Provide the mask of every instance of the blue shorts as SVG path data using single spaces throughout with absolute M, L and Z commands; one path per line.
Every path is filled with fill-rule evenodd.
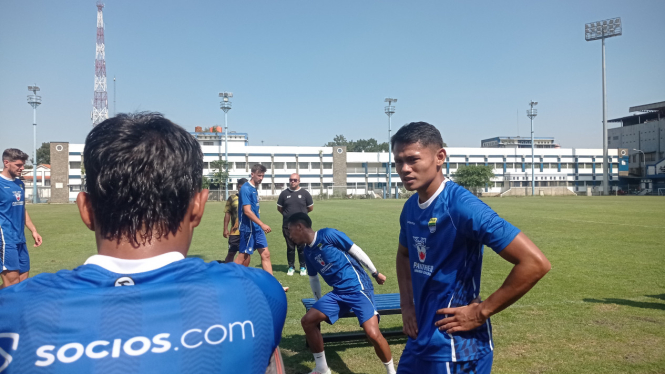
M 350 294 L 336 294 L 333 290 L 320 298 L 312 307 L 320 311 L 328 317 L 328 323 L 333 324 L 343 315 L 352 309 L 358 319 L 360 326 L 375 315 L 378 316 L 372 291 L 363 291 Z
M 238 252 L 248 254 L 253 254 L 254 250 L 268 247 L 266 237 L 264 232 L 260 230 L 255 230 L 253 231 L 240 231 L 240 240 Z
M 428 374 L 432 373 L 455 374 L 490 374 L 493 361 L 493 351 L 477 360 L 470 361 L 448 362 L 425 361 L 418 358 L 416 355 L 405 349 L 399 361 L 397 369 L 397 374 Z
M 19 273 L 24 273 L 30 271 L 30 261 L 26 243 L 12 244 L 1 243 L 0 252 L 0 264 L 2 267 L 2 271 L 8 270 L 11 271 L 19 270 Z

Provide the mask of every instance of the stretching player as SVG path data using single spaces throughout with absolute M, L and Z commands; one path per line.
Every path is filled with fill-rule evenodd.
M 93 128 L 86 138 L 84 156 L 86 192 L 79 193 L 77 203 L 83 223 L 94 233 L 98 253 L 74 270 L 62 270 L 55 274 L 43 273 L 18 284 L 0 291 L 0 370 L 3 374 L 28 372 L 129 374 L 134 373 L 265 373 L 272 359 L 272 369 L 282 362 L 277 349 L 286 315 L 287 300 L 276 279 L 263 271 L 229 264 L 207 263 L 196 257 L 186 258 L 195 230 L 203 216 L 209 190 L 202 188 L 203 153 L 195 138 L 182 128 L 154 112 L 129 115 L 122 114 L 104 121 Z
M 224 219 L 223 234 L 224 238 L 228 238 L 228 250 L 227 255 L 224 261 L 225 263 L 234 262 L 234 256 L 238 253 L 240 238 L 238 216 L 238 194 L 236 194 L 228 197 L 224 210 L 225 214 Z M 247 182 L 247 178 L 242 178 L 237 180 L 238 191 L 242 186 L 243 184 Z M 246 262 L 242 264 L 248 267 L 250 258 L 247 258 Z M 230 232 L 228 227 L 230 223 L 232 225 Z
M 290 236 L 296 245 L 304 246 L 304 253 L 312 291 L 317 301 L 301 320 L 307 341 L 315 359 L 316 367 L 310 374 L 327 374 L 331 372 L 326 363 L 322 336 L 319 329 L 320 323 L 324 321 L 333 325 L 340 316 L 352 309 L 357 316 L 360 324 L 385 367 L 388 374 L 395 374 L 391 352 L 388 343 L 379 330 L 379 316 L 374 304 L 373 284 L 359 262 L 369 269 L 379 285 L 383 285 L 387 277 L 377 271 L 369 257 L 345 234 L 334 229 L 325 228 L 314 232 L 311 228 L 311 220 L 307 214 L 299 212 L 289 217 L 287 223 Z M 321 298 L 321 287 L 317 273 L 321 275 L 328 285 L 334 288 Z
M 7 287 L 18 283 L 27 279 L 29 275 L 30 263 L 24 231 L 24 226 L 28 228 L 31 232 L 35 243 L 34 248 L 42 245 L 42 240 L 30 218 L 24 204 L 25 200 L 24 185 L 19 179 L 29 155 L 17 149 L 7 149 L 2 153 L 3 169 L 0 175 L 0 266 L 2 270 L 0 274 L 3 283 L 2 287 Z M 32 183 L 36 183 L 34 177 Z
M 249 265 L 250 257 L 256 249 L 261 257 L 262 269 L 272 275 L 272 266 L 267 242 L 265 234 L 271 233 L 271 228 L 260 220 L 258 193 L 256 188 L 263 180 L 266 170 L 265 166 L 258 164 L 254 164 L 251 169 L 251 176 L 249 181 L 240 188 L 238 200 L 239 212 L 239 222 L 240 240 L 238 254 L 234 261 L 236 264 Z M 284 292 L 288 291 L 289 287 L 283 287 Z
M 398 366 L 398 374 L 457 373 L 490 374 L 493 358 L 492 332 L 489 317 L 508 307 L 532 288 L 550 270 L 550 263 L 534 243 L 518 229 L 498 216 L 494 211 L 468 191 L 446 178 L 441 171 L 446 158 L 441 135 L 435 127 L 427 123 L 417 122 L 403 126 L 391 139 L 397 170 L 406 190 L 418 192 L 405 203 L 400 218 L 401 228 L 396 262 L 404 331 L 409 337 Z M 515 265 L 502 286 L 484 301 L 479 300 L 483 245 L 487 245 L 506 260 Z

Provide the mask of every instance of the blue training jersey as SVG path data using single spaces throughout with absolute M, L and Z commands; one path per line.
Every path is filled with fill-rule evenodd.
M 151 271 L 124 276 L 90 264 L 52 274 L 44 273 L 0 291 L 0 373 L 119 373 L 264 373 L 274 350 L 279 344 L 287 310 L 287 302 L 283 289 L 274 277 L 264 271 L 231 264 L 206 263 L 198 258 L 187 258 Z M 117 283 L 135 283 L 131 286 L 117 287 Z
M 250 182 L 246 182 L 241 188 L 238 195 L 238 204 L 239 230 L 245 232 L 257 232 L 261 230 L 260 226 L 249 219 L 244 213 L 243 206 L 250 205 L 251 211 L 255 214 L 257 218 L 260 218 L 260 214 L 257 189 Z
M 479 295 L 483 250 L 483 245 L 489 246 L 497 253 L 504 249 L 519 233 L 518 229 L 498 216 L 493 210 L 464 188 L 446 179 L 432 198 L 421 205 L 417 193 L 405 203 L 400 218 L 400 244 L 408 248 L 418 331 L 417 339 L 408 339 L 406 348 L 417 354 L 419 359 L 431 361 L 466 361 L 478 359 L 493 350 L 492 334 L 490 321 L 472 331 L 450 334 L 439 331 L 434 322 L 446 317 L 435 314 L 436 310 L 448 307 L 458 307 L 467 305 Z
M 24 186 L 23 182 L 18 179 L 8 180 L 0 175 L 0 248 L 4 248 L 4 244 L 20 244 L 26 242 L 24 231 L 25 221 L 25 199 Z
M 362 291 L 369 291 L 373 292 L 373 285 L 368 275 L 359 263 L 348 252 L 354 244 L 346 234 L 337 230 L 328 228 L 317 230 L 314 241 L 304 247 L 304 252 L 308 274 L 311 276 L 321 275 L 325 282 L 332 287 L 334 292 L 340 294 L 347 294 Z

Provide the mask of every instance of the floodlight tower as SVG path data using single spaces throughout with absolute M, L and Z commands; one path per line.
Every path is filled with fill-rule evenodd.
M 36 116 L 36 111 L 37 107 L 41 104 L 41 96 L 37 95 L 37 92 L 41 90 L 36 84 L 32 86 L 28 86 L 29 91 L 33 92 L 33 95 L 28 95 L 27 99 L 29 104 L 33 107 L 33 173 L 33 202 L 34 204 L 38 203 L 37 188 L 37 169 L 36 140 L 36 131 L 37 127 Z
M 603 116 L 603 195 L 609 195 L 608 153 L 608 141 L 606 113 L 606 84 L 605 61 L 605 38 L 613 37 L 622 35 L 622 27 L 621 18 L 617 17 L 612 19 L 589 23 L 585 24 L 585 37 L 586 41 L 602 40 L 602 84 Z
M 389 135 L 388 139 L 389 151 L 389 161 L 387 166 L 389 183 L 388 192 L 388 198 L 392 197 L 391 191 L 392 187 L 392 161 L 391 138 L 391 118 L 395 111 L 395 107 L 391 104 L 397 102 L 397 99 L 393 98 L 387 98 L 383 101 L 389 103 L 385 108 L 385 112 L 389 118 Z
M 220 104 L 220 108 L 224 111 L 225 115 L 225 119 L 224 123 L 225 127 L 225 156 L 227 176 L 227 181 L 225 181 L 225 199 L 228 199 L 228 169 L 229 171 L 228 164 L 228 132 L 227 115 L 228 111 L 232 108 L 232 104 L 229 99 L 233 97 L 233 92 L 220 92 L 218 96 L 223 98 Z
M 527 112 L 527 117 L 529 117 L 531 121 L 531 145 L 532 155 L 531 170 L 532 178 L 531 182 L 532 186 L 532 196 L 536 195 L 535 194 L 535 184 L 534 161 L 534 139 L 533 120 L 537 115 L 537 110 L 533 107 L 539 103 L 533 101 L 529 102 L 530 108 Z
M 97 13 L 97 35 L 96 48 L 95 69 L 94 92 L 93 107 L 91 115 L 92 121 L 92 125 L 95 126 L 108 118 L 108 106 L 107 87 L 106 76 L 105 55 L 104 32 L 103 12 L 102 11 L 104 4 L 99 0 L 96 5 L 98 10 Z

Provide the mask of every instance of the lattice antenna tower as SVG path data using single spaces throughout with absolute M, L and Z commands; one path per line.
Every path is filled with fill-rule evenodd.
M 103 10 L 104 4 L 99 0 L 96 5 L 98 10 L 97 13 L 97 31 L 96 48 L 95 69 L 94 92 L 93 107 L 91 115 L 92 121 L 92 125 L 95 126 L 108 118 L 108 101 L 106 75 L 104 33 Z

